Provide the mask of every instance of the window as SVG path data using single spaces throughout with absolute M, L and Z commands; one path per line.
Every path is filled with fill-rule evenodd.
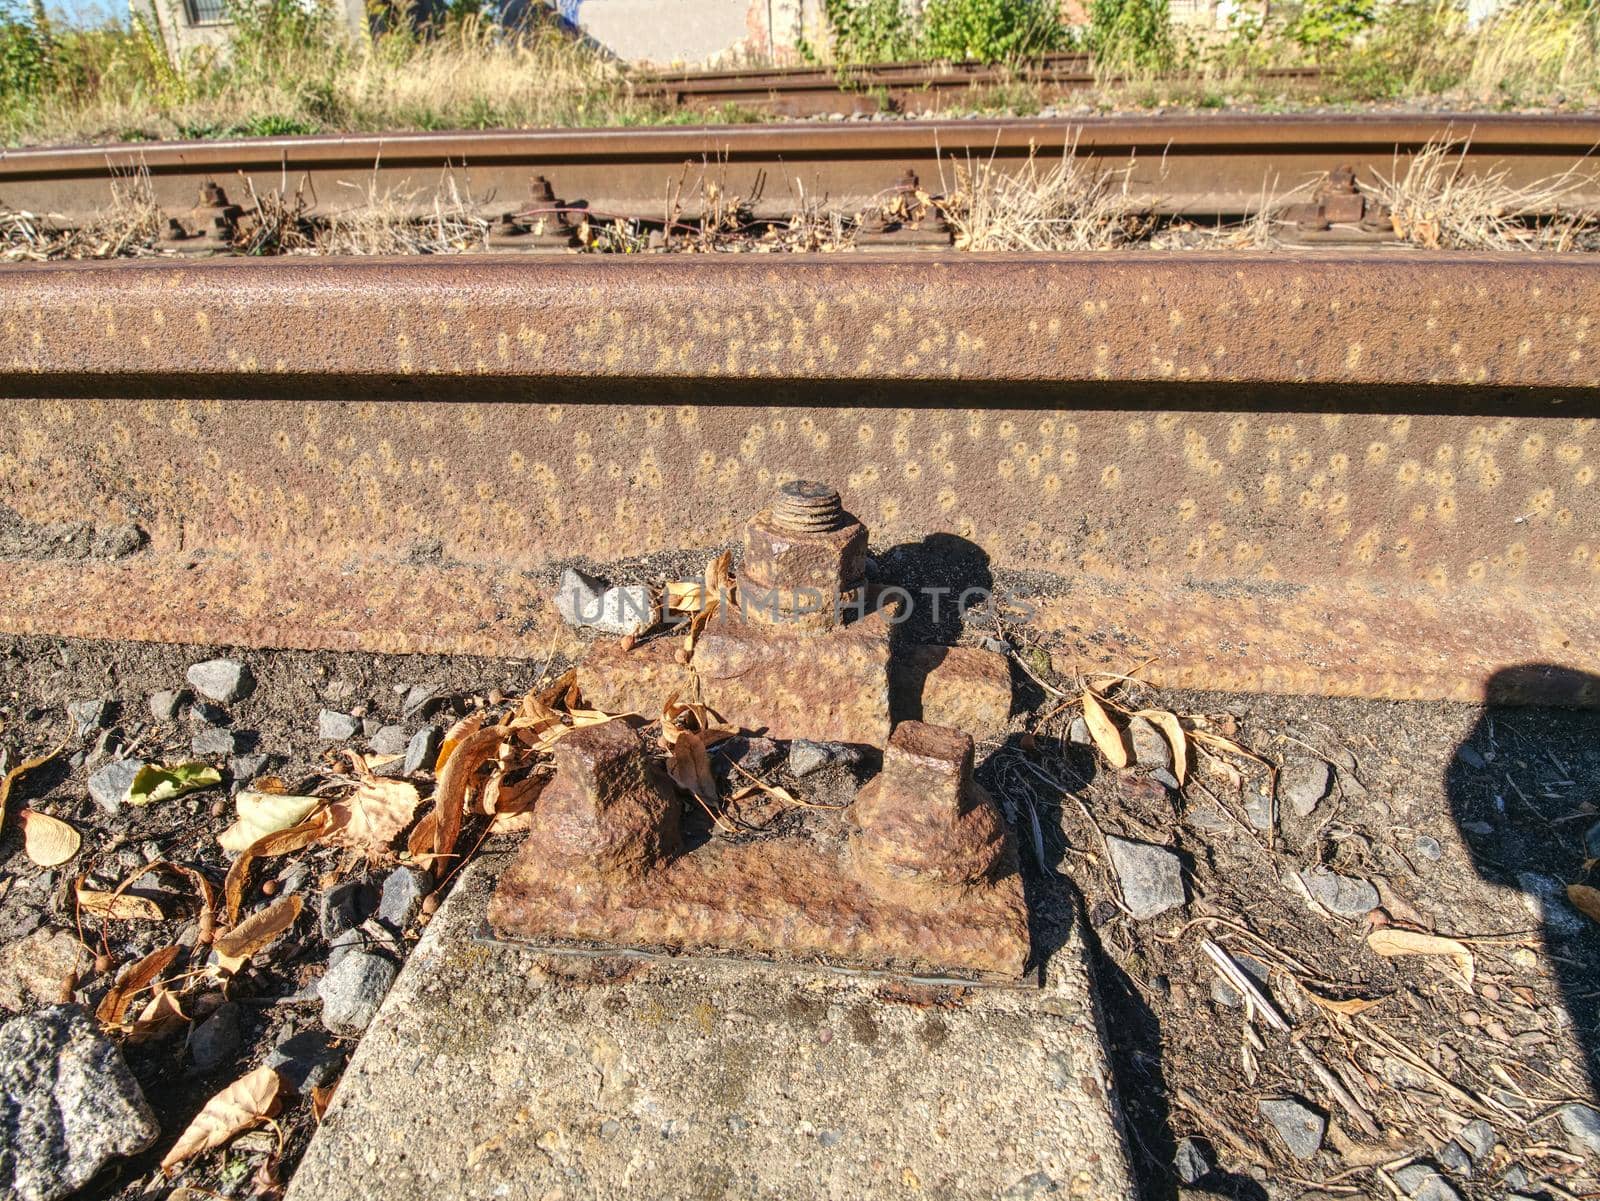
M 226 10 L 226 0 L 184 0 L 184 5 L 189 23 L 193 25 L 200 25 L 228 23 L 230 19 Z

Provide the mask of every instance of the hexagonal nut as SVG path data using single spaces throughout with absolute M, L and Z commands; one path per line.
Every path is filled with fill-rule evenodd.
M 865 579 L 867 532 L 862 524 L 852 519 L 836 529 L 823 531 L 794 531 L 776 521 L 769 510 L 763 510 L 746 522 L 744 534 L 744 558 L 740 572 L 741 591 L 748 587 L 751 594 L 746 605 L 759 600 L 761 608 L 776 608 L 785 612 L 832 611 L 839 596 L 859 587 Z

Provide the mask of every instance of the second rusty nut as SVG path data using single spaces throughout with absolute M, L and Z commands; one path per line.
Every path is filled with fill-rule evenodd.
M 781 488 L 772 505 L 747 521 L 744 532 L 744 557 L 740 575 L 741 604 L 747 616 L 758 621 L 800 628 L 827 629 L 837 625 L 841 611 L 857 600 L 865 586 L 867 535 L 865 527 L 842 508 L 838 493 L 827 485 L 797 480 Z

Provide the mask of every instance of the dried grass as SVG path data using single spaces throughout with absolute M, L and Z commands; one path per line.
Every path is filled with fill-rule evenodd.
M 1397 159 L 1392 176 L 1378 175 L 1373 190 L 1390 212 L 1394 231 L 1401 240 L 1428 249 L 1515 250 L 1568 250 L 1585 248 L 1600 228 L 1595 212 L 1572 211 L 1565 202 L 1581 190 L 1594 188 L 1594 170 L 1586 172 L 1577 167 L 1517 188 L 1507 183 L 1508 168 L 1495 168 L 1479 175 L 1465 170 L 1468 140 L 1431 143 L 1406 162 L 1403 172 Z
M 447 170 L 433 195 L 425 217 L 418 219 L 416 196 L 379 190 L 376 172 L 370 177 L 361 203 L 334 214 L 316 239 L 315 252 L 325 254 L 369 256 L 391 255 L 458 254 L 487 249 L 488 222 L 475 212 L 454 172 Z
M 40 261 L 58 259 L 103 259 L 152 255 L 162 228 L 162 215 L 155 202 L 147 173 L 142 171 L 112 177 L 110 205 L 84 226 L 71 227 L 50 216 L 0 206 L 0 261 Z
M 953 186 L 946 186 L 941 165 L 941 184 L 946 194 L 937 203 L 955 235 L 955 249 L 974 251 L 1072 251 L 1109 249 L 1133 243 L 1148 235 L 1154 222 L 1145 205 L 1135 200 L 1130 191 L 1131 166 L 1110 170 L 1077 156 L 1075 140 L 1064 147 L 1060 161 L 1043 168 L 1034 154 L 1014 173 L 998 169 L 994 159 L 952 161 Z

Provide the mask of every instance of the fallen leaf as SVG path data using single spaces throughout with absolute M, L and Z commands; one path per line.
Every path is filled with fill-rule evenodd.
M 169 1175 L 175 1166 L 197 1155 L 226 1143 L 239 1134 L 272 1117 L 280 1107 L 283 1081 L 272 1068 L 263 1066 L 236 1081 L 210 1099 L 180 1136 L 161 1162 L 162 1171 Z
M 163 986 L 158 986 L 154 994 L 129 1027 L 127 1041 L 135 1044 L 155 1041 L 171 1036 L 190 1020 L 183 1011 L 178 994 Z
M 132 997 L 151 985 L 176 959 L 182 949 L 174 944 L 151 952 L 127 970 L 113 985 L 96 1008 L 96 1016 L 101 1023 L 108 1026 L 116 1026 L 122 1023 Z
M 135 776 L 129 790 L 129 803 L 138 806 L 175 798 L 190 792 L 213 786 L 221 782 L 220 772 L 214 766 L 201 762 L 186 762 L 170 768 L 155 764 L 145 764 Z
M 274 857 L 304 848 L 322 836 L 328 816 L 324 810 L 307 821 L 288 829 L 267 834 L 243 852 L 230 868 L 225 881 L 224 892 L 225 918 L 230 925 L 237 923 L 251 869 L 256 859 Z
M 1137 711 L 1136 716 L 1143 717 L 1160 728 L 1170 745 L 1173 756 L 1175 777 L 1180 785 L 1184 784 L 1187 769 L 1188 747 L 1184 730 L 1176 715 L 1169 711 L 1144 709 Z
M 153 899 L 142 896 L 94 891 L 79 887 L 76 891 L 76 900 L 80 909 L 94 916 L 114 920 L 143 920 L 160 921 L 165 920 L 165 915 Z
M 213 947 L 223 971 L 230 974 L 237 971 L 251 956 L 270 945 L 295 924 L 302 910 L 303 898 L 296 893 L 278 899 L 214 939 Z
M 362 781 L 348 797 L 330 804 L 323 840 L 328 845 L 375 852 L 387 847 L 412 821 L 419 803 L 417 787 L 405 780 L 373 778 Z
M 1455 939 L 1389 926 L 1374 930 L 1367 937 L 1367 945 L 1377 954 L 1387 957 L 1414 955 L 1451 958 L 1456 962 L 1469 993 L 1475 977 L 1474 957 L 1467 945 Z
M 1600 922 L 1600 889 L 1581 884 L 1567 885 L 1566 893 L 1569 900 L 1574 907 L 1594 921 Z
M 452 855 L 460 831 L 468 787 L 483 764 L 495 758 L 506 731 L 497 726 L 479 730 L 464 739 L 440 772 L 436 789 L 434 855 L 443 857 Z
M 339 1082 L 336 1080 L 331 1084 L 313 1086 L 311 1094 L 312 1110 L 314 1118 L 320 1123 L 323 1117 L 332 1101 Z
M 1333 998 L 1325 996 L 1308 987 L 1302 986 L 1307 996 L 1321 1008 L 1341 1015 L 1354 1016 L 1365 1012 L 1382 1003 L 1387 997 L 1367 998 L 1354 997 L 1350 998 Z
M 22 762 L 11 768 L 0 780 L 0 826 L 3 826 L 8 809 L 10 794 L 16 783 L 25 775 L 51 761 L 65 749 L 68 742 L 64 741 L 61 745 L 39 756 Z
M 440 775 L 458 746 L 481 729 L 488 715 L 486 711 L 479 711 L 468 715 L 454 723 L 443 737 L 434 767 L 435 776 Z
M 236 800 L 237 820 L 218 836 L 218 841 L 224 850 L 240 854 L 267 835 L 299 825 L 321 802 L 318 797 L 296 796 L 252 789 L 240 792 Z
M 78 851 L 81 844 L 80 835 L 71 825 L 54 817 L 31 810 L 22 810 L 19 816 L 23 829 L 24 849 L 30 860 L 40 867 L 54 867 L 69 861 Z
M 1097 747 L 1114 768 L 1125 769 L 1129 761 L 1127 749 L 1120 732 L 1107 715 L 1101 702 L 1092 689 L 1084 688 L 1082 696 L 1082 701 L 1086 724 Z

